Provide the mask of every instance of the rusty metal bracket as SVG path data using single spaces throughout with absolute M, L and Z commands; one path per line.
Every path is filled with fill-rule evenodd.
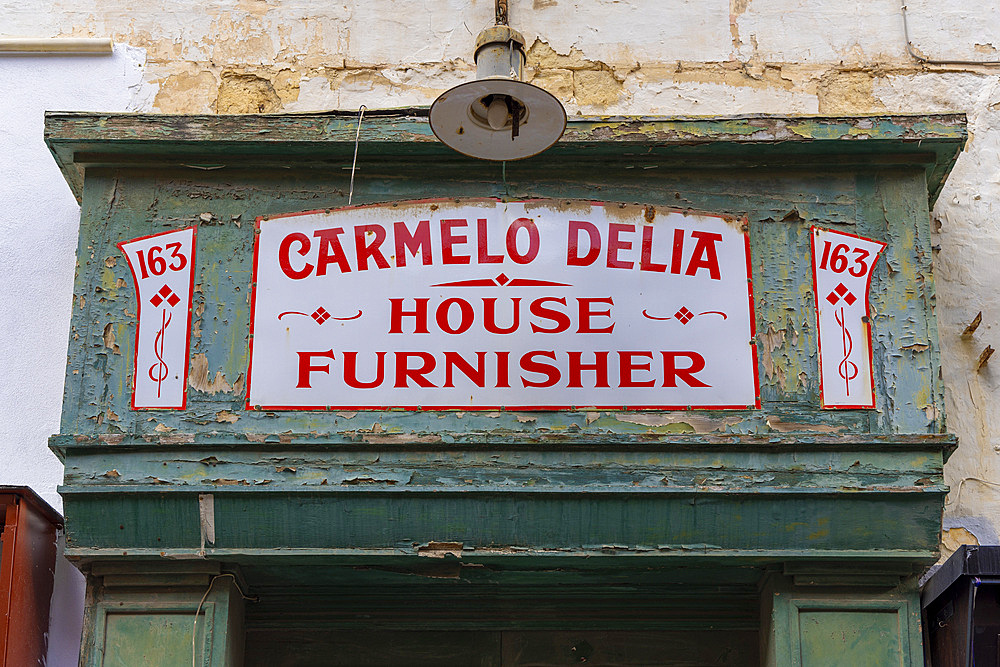
M 508 17 L 508 0 L 496 0 L 495 13 L 495 23 L 498 25 L 508 25 L 509 18 Z
M 977 372 L 982 370 L 987 363 L 990 358 L 995 351 L 990 345 L 987 345 L 982 352 L 979 357 L 977 364 Z
M 962 338 L 970 338 L 974 333 L 981 323 L 982 319 L 982 311 L 980 311 L 973 320 L 964 330 L 961 335 Z

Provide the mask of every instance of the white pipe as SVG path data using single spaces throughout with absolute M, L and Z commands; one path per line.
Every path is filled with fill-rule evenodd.
M 113 50 L 113 43 L 111 38 L 0 38 L 0 54 L 21 53 L 58 53 L 81 54 L 111 54 Z

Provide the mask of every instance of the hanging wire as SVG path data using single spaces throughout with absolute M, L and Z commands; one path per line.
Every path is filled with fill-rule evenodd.
M 234 574 L 230 573 L 222 573 L 212 577 L 209 584 L 196 609 L 193 623 L 192 638 L 192 667 L 197 667 L 197 656 L 196 645 L 198 620 L 201 610 L 215 583 L 219 579 L 225 577 L 231 577 L 237 590 L 243 599 L 255 602 L 259 601 L 258 596 L 250 596 L 246 595 L 240 586 L 238 580 Z
M 366 109 L 366 105 L 361 105 L 359 108 L 359 114 L 354 151 L 354 155 L 352 164 L 349 191 L 349 197 L 348 206 L 352 204 L 353 197 L 354 183 L 357 159 L 359 140 L 361 126 L 364 113 Z
M 931 65 L 948 65 L 971 66 L 995 66 L 1000 65 L 1000 61 L 996 60 L 984 60 L 980 61 L 972 60 L 940 60 L 928 58 L 920 55 L 916 52 L 910 39 L 907 15 L 907 9 L 906 0 L 901 0 L 901 11 L 903 23 L 905 43 L 906 50 L 909 55 L 920 63 Z

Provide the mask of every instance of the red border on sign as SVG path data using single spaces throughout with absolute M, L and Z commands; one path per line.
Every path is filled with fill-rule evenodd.
M 753 348 L 751 352 L 753 373 L 753 381 L 755 393 L 755 409 L 761 409 L 758 361 L 758 352 L 756 336 L 756 315 L 754 305 L 753 283 L 751 253 L 749 234 L 749 221 L 745 215 L 742 219 L 744 226 L 745 252 L 747 268 L 749 320 L 750 326 L 750 339 L 749 343 Z
M 877 262 L 887 246 L 886 243 L 854 234 L 817 226 L 810 226 L 810 249 L 813 278 L 813 288 L 817 329 L 816 331 L 819 368 L 820 394 L 820 409 L 875 409 L 875 395 L 874 372 L 869 295 L 872 280 Z M 824 401 L 822 362 L 822 347 L 820 334 L 819 295 L 817 290 L 818 280 L 816 261 L 816 237 L 820 231 L 848 237 L 880 245 L 880 249 L 876 254 L 867 278 L 864 297 L 866 321 L 863 322 L 868 343 L 871 398 L 870 404 L 832 405 L 826 405 Z
M 134 339 L 132 394 L 130 404 L 132 410 L 186 410 L 187 389 L 190 358 L 190 349 L 195 267 L 195 259 L 197 244 L 197 226 L 183 228 L 147 235 L 120 242 L 116 244 L 125 257 L 130 269 L 133 279 L 137 304 L 135 341 Z M 139 298 L 139 289 L 138 278 L 130 258 L 123 245 L 146 240 L 187 230 L 192 230 L 192 236 L 189 287 L 187 301 L 188 320 L 186 333 L 185 352 L 182 388 L 182 401 L 180 407 L 135 407 L 135 390 L 138 372 L 137 361 L 142 304 L 143 299 Z
M 704 212 L 689 208 L 681 209 L 663 206 L 660 211 L 717 218 L 728 221 L 742 221 L 746 256 L 750 339 L 755 400 L 753 405 L 598 405 L 576 406 L 569 405 L 497 406 L 400 405 L 386 406 L 362 405 L 358 406 L 270 405 L 252 405 L 249 400 L 251 388 L 258 263 L 259 257 L 259 238 L 262 221 L 362 209 L 390 207 L 397 205 L 408 205 L 446 203 L 473 204 L 477 202 L 537 204 L 556 204 L 560 202 L 584 203 L 593 206 L 605 207 L 618 205 L 618 202 L 607 202 L 548 198 L 505 200 L 495 197 L 474 197 L 470 198 L 432 198 L 412 200 L 398 200 L 337 208 L 328 208 L 273 215 L 257 216 L 254 227 L 254 247 L 252 273 L 247 375 L 245 409 L 252 411 L 457 411 L 473 412 L 494 411 L 540 412 L 590 410 L 614 410 L 625 411 L 658 410 L 742 410 L 761 408 L 756 331 L 756 319 L 753 296 L 752 264 L 750 253 L 748 217 Z

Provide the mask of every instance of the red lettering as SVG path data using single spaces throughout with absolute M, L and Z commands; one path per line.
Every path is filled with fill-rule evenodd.
M 644 357 L 652 360 L 653 356 L 652 352 L 626 351 L 618 351 L 619 357 L 620 387 L 653 387 L 656 380 L 637 381 L 633 379 L 633 372 L 639 370 L 649 372 L 651 369 L 651 363 L 637 364 L 632 360 L 636 357 Z
M 440 329 L 446 333 L 453 334 L 460 334 L 466 332 L 472 326 L 474 319 L 474 312 L 471 304 L 463 299 L 457 298 L 450 298 L 440 303 L 436 310 L 436 321 Z M 460 320 L 458 326 L 452 328 L 449 318 L 449 313 L 451 306 L 456 304 L 459 306 Z
M 386 231 L 380 224 L 357 225 L 354 230 L 358 270 L 367 270 L 369 258 L 374 259 L 376 265 L 382 269 L 389 268 L 389 264 L 379 248 L 386 238 Z M 370 231 L 374 236 L 370 243 L 366 243 L 366 236 Z
M 469 264 L 471 259 L 469 255 L 455 255 L 453 249 L 453 245 L 466 243 L 467 239 L 466 235 L 456 235 L 453 231 L 455 227 L 466 227 L 468 224 L 466 219 L 444 219 L 440 221 L 441 228 L 442 250 L 442 260 L 444 264 Z
M 425 375 L 433 370 L 436 364 L 434 357 L 430 352 L 397 352 L 395 354 L 395 388 L 405 388 L 409 386 L 407 380 L 413 380 L 417 386 L 428 388 L 437 387 L 433 383 L 426 379 Z M 408 362 L 409 358 L 419 358 L 422 362 L 418 368 L 409 368 Z
M 482 264 L 495 263 L 502 263 L 504 258 L 503 255 L 493 255 L 489 254 L 488 245 L 488 232 L 487 219 L 477 219 L 477 236 L 478 258 L 478 263 Z
M 319 365 L 313 365 L 311 360 L 315 357 L 325 357 L 330 359 L 334 359 L 334 351 L 331 349 L 327 351 L 311 352 L 297 352 L 298 358 L 298 382 L 295 388 L 311 388 L 311 372 L 321 372 L 329 374 L 330 370 L 329 364 Z
M 582 387 L 582 371 L 586 370 L 591 371 L 595 371 L 595 382 L 594 387 L 601 388 L 608 388 L 608 358 L 609 352 L 605 351 L 594 352 L 595 358 L 595 364 L 582 364 L 582 352 L 576 351 L 567 352 L 569 359 L 569 378 L 568 387 Z
M 177 265 L 176 267 L 172 261 L 169 266 L 170 270 L 175 271 L 182 270 L 187 264 L 187 259 L 185 255 L 179 252 L 182 245 L 179 241 L 172 243 L 166 243 L 165 248 L 171 250 L 171 259 L 178 259 Z M 864 253 L 864 257 L 868 255 L 867 251 L 856 249 L 854 253 Z M 855 274 L 852 269 L 851 274 L 857 277 L 864 274 Z M 862 267 L 864 264 L 862 261 Z
M 344 253 L 339 240 L 339 235 L 345 231 L 342 227 L 318 230 L 312 236 L 319 238 L 320 242 L 316 274 L 318 276 L 326 275 L 326 267 L 332 263 L 337 263 L 342 273 L 347 273 L 351 271 L 349 263 Z
M 420 251 L 423 265 L 428 265 L 432 263 L 431 241 L 428 219 L 418 222 L 415 232 L 411 234 L 404 222 L 395 222 L 393 228 L 396 266 L 405 267 L 407 261 L 406 252 L 410 253 L 414 258 Z
M 561 373 L 557 367 L 541 362 L 535 361 L 535 357 L 543 357 L 555 361 L 556 356 L 554 351 L 534 351 L 523 354 L 520 360 L 520 368 L 526 372 L 542 374 L 547 378 L 542 381 L 535 381 L 527 379 L 522 374 L 521 379 L 523 387 L 550 387 L 558 383 L 561 377 Z
M 307 255 L 311 247 L 311 243 L 308 236 L 299 232 L 295 232 L 284 237 L 279 247 L 279 265 L 283 272 L 290 278 L 294 280 L 299 280 L 308 277 L 314 268 L 312 264 L 306 263 L 302 270 L 296 270 L 291 266 L 289 255 L 292 243 L 298 242 L 300 246 L 296 252 L 303 257 Z
M 720 269 L 715 244 L 723 240 L 722 234 L 698 231 L 692 231 L 691 236 L 697 239 L 696 245 L 686 271 L 684 275 L 694 276 L 699 268 L 708 268 L 711 279 L 720 280 Z
M 670 273 L 679 275 L 681 271 L 683 247 L 684 243 L 684 229 L 674 229 L 673 242 L 670 267 Z
M 592 304 L 606 304 L 613 305 L 613 300 L 611 296 L 604 298 L 579 298 L 579 324 L 578 333 L 612 333 L 614 328 L 614 322 L 607 327 L 596 329 L 592 327 L 591 320 L 592 317 L 611 317 L 611 310 L 596 311 L 592 310 Z
M 403 298 L 390 298 L 390 328 L 388 333 L 392 334 L 397 333 L 402 334 L 402 317 L 414 317 L 414 329 L 413 333 L 429 333 L 427 326 L 428 302 L 429 298 L 415 298 L 415 309 L 410 311 L 403 311 Z
M 376 376 L 375 380 L 368 382 L 361 381 L 357 379 L 357 358 L 358 352 L 343 352 L 344 364 L 344 380 L 347 385 L 353 388 L 362 389 L 369 389 L 381 386 L 384 381 L 384 359 L 387 353 L 383 351 L 376 352 L 377 360 Z
M 642 240 L 640 262 L 640 270 L 644 271 L 665 272 L 667 267 L 665 264 L 652 262 L 652 245 L 654 226 L 644 226 L 642 230 Z
M 457 368 L 476 386 L 481 388 L 485 386 L 485 360 L 486 352 L 476 352 L 477 360 L 477 366 L 473 367 L 470 363 L 457 352 L 444 351 L 445 371 L 445 383 L 441 386 L 446 387 L 454 387 L 453 380 L 453 369 Z
M 532 333 L 561 333 L 567 331 L 571 325 L 571 321 L 568 315 L 562 312 L 551 309 L 544 306 L 544 302 L 556 302 L 566 307 L 567 303 L 565 298 L 545 297 L 534 300 L 531 304 L 529 308 L 532 315 L 551 321 L 555 324 L 552 328 L 546 328 L 533 322 L 531 326 Z
M 589 222 L 570 220 L 568 224 L 568 235 L 567 266 L 586 266 L 593 263 L 600 254 L 601 245 L 600 234 L 596 226 Z M 589 238 L 586 248 L 586 255 L 582 256 L 579 253 L 581 248 L 579 241 L 581 231 L 586 232 Z
M 150 246 L 147 252 L 149 260 L 149 269 L 154 276 L 159 276 L 165 273 L 167 266 L 165 260 L 161 255 L 163 248 L 156 245 Z M 146 270 L 146 263 L 143 257 L 143 253 L 140 249 L 137 253 L 141 270 L 144 278 L 148 278 Z M 846 246 L 837 246 L 842 247 L 846 249 Z
M 635 226 L 626 224 L 612 223 L 609 226 L 609 237 L 607 251 L 607 264 L 608 268 L 617 268 L 632 269 L 635 262 L 618 259 L 620 250 L 630 250 L 633 242 L 620 239 L 621 232 L 635 232 Z
M 661 351 L 664 374 L 663 387 L 676 387 L 678 377 L 686 384 L 693 387 L 711 387 L 694 377 L 694 373 L 699 372 L 705 368 L 705 360 L 701 355 L 695 352 L 675 352 Z M 685 357 L 691 361 L 690 365 L 685 368 L 677 368 L 677 357 Z
M 513 305 L 512 310 L 512 323 L 510 327 L 503 329 L 498 326 L 496 322 L 496 298 L 484 298 L 484 327 L 488 332 L 496 334 L 510 334 L 516 332 L 519 327 L 520 304 L 521 298 L 516 298 L 510 299 Z
M 141 274 L 143 279 L 150 277 L 148 271 L 144 257 L 144 254 L 141 250 L 137 252 L 137 257 L 140 267 Z M 829 246 L 829 242 L 827 242 L 827 246 Z
M 507 253 L 514 262 L 518 264 L 526 264 L 531 262 L 537 256 L 539 249 L 539 233 L 536 225 L 530 218 L 518 218 L 509 226 L 506 235 L 506 243 Z M 526 229 L 528 233 L 529 245 L 528 250 L 523 254 L 518 251 L 517 246 L 517 234 L 522 229 Z
M 497 370 L 497 379 L 496 388 L 509 388 L 509 363 L 510 351 L 499 351 L 495 353 L 497 357 L 496 372 Z

